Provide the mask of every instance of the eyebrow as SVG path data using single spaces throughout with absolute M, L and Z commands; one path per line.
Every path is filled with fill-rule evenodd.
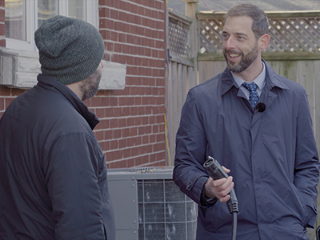
M 244 33 L 235 33 L 235 35 L 239 35 L 248 37 L 248 35 Z
M 233 34 L 238 35 L 248 37 L 248 35 L 244 33 L 238 32 L 237 32 Z M 227 31 L 224 31 L 222 32 L 223 34 L 226 33 L 230 35 Z

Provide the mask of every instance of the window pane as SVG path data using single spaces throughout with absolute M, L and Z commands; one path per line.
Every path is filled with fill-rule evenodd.
M 43 22 L 48 19 L 58 14 L 58 1 L 56 0 L 38 0 L 38 27 L 40 27 Z
M 81 19 L 85 21 L 87 20 L 86 17 L 86 9 L 85 5 L 86 1 L 84 0 L 69 0 L 69 4 L 68 8 L 69 12 L 68 13 L 69 17 L 71 17 Z
M 5 18 L 6 34 L 5 34 L 7 38 L 11 38 L 19 40 L 26 40 L 25 26 L 26 22 L 25 13 L 25 4 L 23 0 L 5 0 Z

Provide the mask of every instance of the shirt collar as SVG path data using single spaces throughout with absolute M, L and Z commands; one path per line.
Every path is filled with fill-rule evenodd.
M 261 59 L 264 64 L 265 68 L 265 86 L 262 87 L 267 89 L 270 90 L 275 87 L 277 87 L 283 89 L 289 89 L 283 80 L 283 77 L 279 76 L 272 68 L 271 66 L 262 59 Z M 224 72 L 223 72 L 217 76 L 221 81 L 220 87 L 221 95 L 223 95 L 231 89 L 232 87 L 239 88 L 239 87 L 233 78 L 232 74 L 228 68 L 225 68 Z
M 253 82 L 255 82 L 258 86 L 258 87 L 260 90 L 261 91 L 265 84 L 266 73 L 266 69 L 265 64 L 262 60 L 263 69 L 261 73 L 259 75 Z M 244 80 L 237 76 L 232 72 L 231 73 L 234 79 L 238 86 L 238 87 L 242 85 L 243 82 L 245 82 Z

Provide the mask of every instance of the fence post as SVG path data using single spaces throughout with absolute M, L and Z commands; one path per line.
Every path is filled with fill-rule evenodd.
M 190 27 L 189 38 L 189 44 L 191 52 L 191 56 L 190 56 L 194 61 L 194 71 L 196 79 L 196 83 L 199 84 L 199 79 L 198 62 L 199 42 L 200 38 L 199 25 L 197 18 L 197 13 L 199 12 L 199 8 L 198 4 L 199 0 L 182 0 L 186 2 L 186 16 L 187 16 L 193 19 L 193 21 Z

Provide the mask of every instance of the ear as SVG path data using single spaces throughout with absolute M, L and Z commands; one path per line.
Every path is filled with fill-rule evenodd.
M 270 40 L 270 36 L 267 34 L 262 35 L 259 39 L 259 49 L 260 51 L 264 51 L 268 46 Z

